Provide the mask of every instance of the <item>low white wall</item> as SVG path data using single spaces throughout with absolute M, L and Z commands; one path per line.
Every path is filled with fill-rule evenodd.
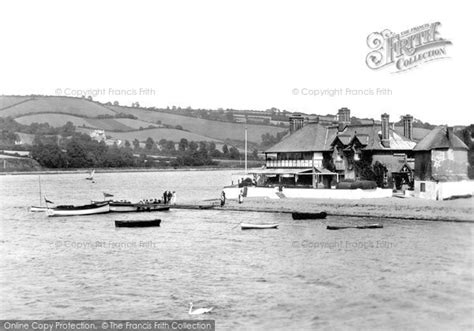
M 379 188 L 370 190 L 354 189 L 355 190 L 337 189 L 303 189 L 289 188 L 287 189 L 283 189 L 283 193 L 286 197 L 291 198 L 304 198 L 327 199 L 352 199 L 375 198 L 384 198 L 392 196 L 392 189 L 383 189 Z
M 303 198 L 326 199 L 352 199 L 375 198 L 386 198 L 392 196 L 392 189 L 381 189 L 379 188 L 371 190 L 367 190 L 357 189 L 353 190 L 335 189 L 309 189 L 287 188 L 283 188 L 282 192 L 286 198 Z M 279 192 L 278 188 L 256 187 L 247 187 L 247 197 L 260 197 L 273 199 L 277 199 L 280 197 L 275 193 Z M 237 199 L 239 193 L 243 188 L 229 187 L 224 189 L 227 199 Z
M 474 181 L 441 182 L 436 183 L 432 181 L 415 181 L 415 197 L 416 197 L 434 200 L 440 200 L 447 199 L 454 196 L 474 195 Z M 426 184 L 425 185 L 425 192 L 421 192 L 420 188 L 422 183 Z

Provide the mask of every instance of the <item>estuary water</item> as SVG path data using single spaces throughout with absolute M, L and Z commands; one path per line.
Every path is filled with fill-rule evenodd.
M 199 318 L 215 319 L 217 330 L 314 329 L 473 329 L 473 224 L 394 220 L 381 220 L 384 229 L 327 231 L 325 225 L 374 223 L 374 219 L 328 217 L 321 221 L 294 221 L 289 214 L 221 211 L 217 210 L 174 210 L 159 213 L 117 214 L 48 218 L 44 213 L 29 213 L 26 207 L 38 204 L 38 176 L 32 175 L 0 176 L 0 315 L 2 319 L 189 319 L 188 310 L 191 300 L 195 307 L 215 307 L 213 313 Z M 218 198 L 223 186 L 230 183 L 231 171 L 176 171 L 148 173 L 95 173 L 96 183 L 84 180 L 85 174 L 41 175 L 42 192 L 57 204 L 82 204 L 101 199 L 104 191 L 120 199 L 159 198 L 164 190 L 176 190 L 178 202 Z M 149 219 L 162 218 L 161 228 L 115 229 L 113 220 L 133 218 Z M 279 230 L 243 231 L 236 224 L 243 222 L 278 222 Z

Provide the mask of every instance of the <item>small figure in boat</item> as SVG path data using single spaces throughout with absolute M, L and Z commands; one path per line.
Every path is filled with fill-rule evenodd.
M 171 204 L 172 203 L 171 198 L 172 200 L 172 195 L 174 195 L 170 192 L 172 191 L 167 191 L 167 200 L 168 204 Z
M 171 204 L 176 205 L 177 196 L 176 195 L 176 191 L 173 191 L 171 195 Z
M 226 192 L 222 191 L 220 199 L 220 204 L 222 208 L 225 204 L 226 198 L 225 193 Z
M 167 196 L 167 191 L 164 191 L 163 194 L 163 203 L 166 204 L 168 203 Z

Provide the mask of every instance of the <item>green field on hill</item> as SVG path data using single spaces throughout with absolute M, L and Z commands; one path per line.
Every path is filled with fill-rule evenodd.
M 85 117 L 95 117 L 99 115 L 116 115 L 113 111 L 99 104 L 86 99 L 78 98 L 56 97 L 35 97 L 25 102 L 22 102 L 4 109 L 4 106 L 0 111 L 0 116 L 5 117 L 10 116 L 14 118 L 29 114 L 42 113 L 65 113 Z M 0 100 L 6 97 L 1 96 Z
M 226 122 L 214 121 L 184 116 L 161 112 L 135 108 L 119 107 L 110 107 L 117 112 L 121 112 L 133 115 L 142 120 L 155 123 L 160 120 L 163 124 L 174 125 L 172 126 L 181 125 L 185 129 L 198 134 L 221 140 L 229 139 L 244 141 L 245 125 L 248 129 L 248 140 L 257 143 L 261 143 L 261 137 L 265 132 L 274 135 L 278 132 L 286 131 L 286 129 L 273 126 L 249 124 Z
M 128 139 L 131 143 L 134 139 L 138 139 L 140 142 L 144 142 L 149 136 L 156 142 L 162 139 L 171 140 L 175 142 L 179 142 L 183 137 L 189 141 L 206 141 L 218 143 L 223 143 L 216 139 L 211 138 L 193 133 L 175 129 L 159 128 L 154 129 L 147 129 L 135 131 L 125 132 L 107 132 L 106 130 L 106 135 L 111 137 L 115 139 L 119 139 L 123 141 Z M 79 131 L 84 132 L 90 132 L 90 130 L 79 128 Z

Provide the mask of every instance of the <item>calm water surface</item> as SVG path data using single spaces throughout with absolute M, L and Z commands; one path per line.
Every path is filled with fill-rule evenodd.
M 0 220 L 0 317 L 11 319 L 187 319 L 188 304 L 192 300 L 196 307 L 215 306 L 213 314 L 204 317 L 216 320 L 217 329 L 405 329 L 450 328 L 470 330 L 473 326 L 473 225 L 465 224 L 392 220 L 384 220 L 384 229 L 328 231 L 324 228 L 331 223 L 358 224 L 375 220 L 355 218 L 329 218 L 323 221 L 293 221 L 289 215 L 264 213 L 241 213 L 226 211 L 173 210 L 163 213 L 139 214 L 111 214 L 64 218 L 49 218 L 41 213 L 28 213 L 27 206 L 38 204 L 38 176 L 0 176 L 1 215 Z M 113 193 L 117 199 L 133 199 L 159 197 L 164 189 L 177 190 L 178 202 L 217 198 L 223 185 L 229 184 L 231 171 L 209 172 L 130 173 L 96 174 L 96 184 L 84 180 L 84 174 L 41 175 L 42 188 L 50 200 L 60 204 L 81 203 L 102 199 L 102 192 Z M 161 228 L 137 229 L 115 229 L 113 220 L 132 217 L 151 218 L 159 217 L 163 220 Z M 242 231 L 235 225 L 242 221 L 279 222 L 279 230 L 255 231 Z

